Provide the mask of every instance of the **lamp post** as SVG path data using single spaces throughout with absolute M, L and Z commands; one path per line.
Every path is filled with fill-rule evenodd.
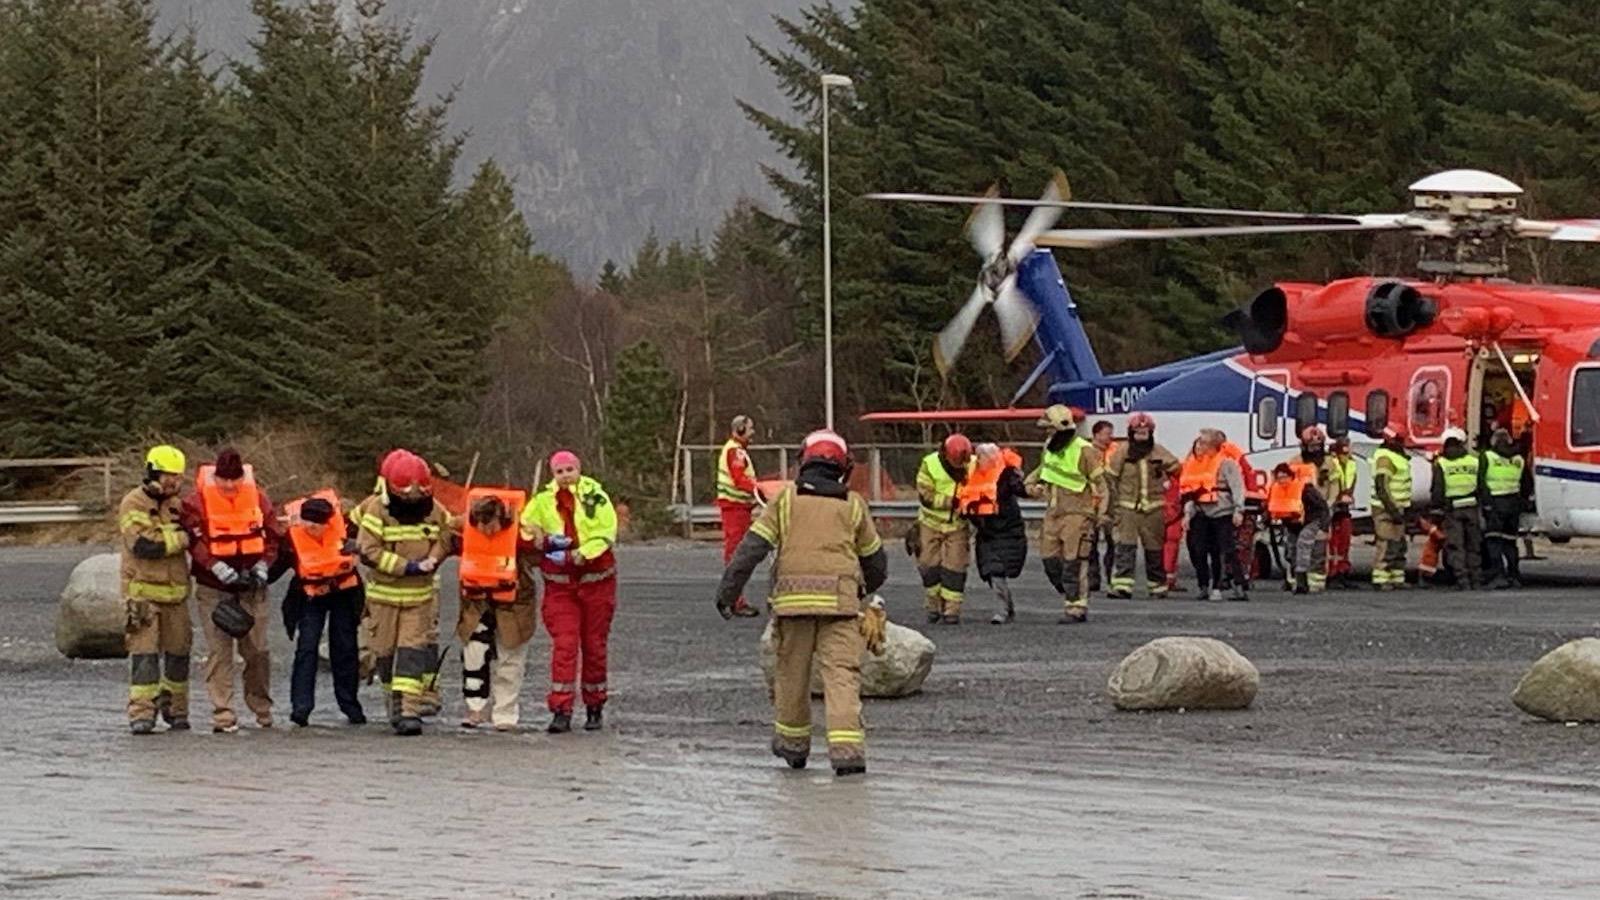
M 821 77 L 822 119 L 822 175 L 824 275 L 825 406 L 826 428 L 833 430 L 835 423 L 832 310 L 831 293 L 831 219 L 829 163 L 829 87 L 852 87 L 852 80 L 845 76 L 825 72 Z

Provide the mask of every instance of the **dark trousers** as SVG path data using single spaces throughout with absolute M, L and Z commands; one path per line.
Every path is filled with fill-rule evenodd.
M 1488 576 L 1520 580 L 1520 560 L 1517 542 L 1520 519 L 1520 502 L 1514 498 L 1511 502 L 1496 497 L 1485 507 L 1483 516 L 1485 545 L 1488 551 L 1488 557 L 1484 567 Z
M 315 689 L 319 663 L 319 644 L 326 624 L 334 693 L 339 708 L 348 718 L 364 717 L 358 697 L 358 644 L 357 633 L 363 597 L 358 588 L 305 600 L 297 626 L 297 640 L 291 679 L 291 707 L 295 714 L 309 715 L 315 707 Z
M 1211 588 L 1226 589 L 1236 583 L 1245 584 L 1236 545 L 1235 529 L 1230 515 L 1212 519 L 1197 511 L 1190 520 L 1187 543 L 1192 563 L 1196 569 L 1197 587 L 1201 592 Z
M 1444 527 L 1446 538 L 1446 557 L 1450 568 L 1455 576 L 1458 587 L 1479 588 L 1482 582 L 1481 552 L 1483 540 L 1479 509 L 1475 506 L 1451 509 L 1445 518 Z

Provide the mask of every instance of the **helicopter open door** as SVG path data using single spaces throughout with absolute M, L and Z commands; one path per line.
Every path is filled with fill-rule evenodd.
M 1293 442 L 1289 371 L 1285 369 L 1258 370 L 1252 381 L 1250 403 L 1250 425 L 1249 448 L 1251 453 L 1283 448 Z

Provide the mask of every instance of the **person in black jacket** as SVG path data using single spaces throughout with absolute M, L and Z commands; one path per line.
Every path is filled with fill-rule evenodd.
M 976 447 L 977 464 L 963 489 L 963 514 L 973 521 L 978 575 L 994 592 L 1000 603 L 1000 609 L 991 620 L 991 624 L 1007 624 L 1014 620 L 1014 604 L 1009 581 L 1020 576 L 1026 562 L 1027 538 L 1019 501 L 1026 493 L 1020 457 L 990 442 Z

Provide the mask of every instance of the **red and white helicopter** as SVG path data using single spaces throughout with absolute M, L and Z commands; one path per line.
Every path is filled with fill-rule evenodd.
M 1416 448 L 1436 449 L 1447 427 L 1462 427 L 1475 443 L 1496 425 L 1531 434 L 1535 509 L 1526 526 L 1559 541 L 1574 536 L 1600 536 L 1600 289 L 1508 282 L 1505 248 L 1512 239 L 1600 242 L 1600 220 L 1535 221 L 1517 215 L 1521 188 L 1500 176 L 1476 170 L 1451 170 L 1412 183 L 1413 207 L 1409 212 L 1354 216 L 1077 202 L 1066 199 L 1065 181 L 1058 179 L 1039 200 L 919 194 L 874 194 L 873 199 L 975 205 L 966 231 L 985 262 L 972 298 L 939 336 L 935 356 L 942 368 L 952 363 L 984 306 L 993 306 L 1010 356 L 1033 340 L 1044 355 L 1017 398 L 1046 372 L 1055 376 L 1048 397 L 1121 425 L 1134 409 L 1153 413 L 1164 441 L 1177 452 L 1200 427 L 1220 427 L 1264 470 L 1296 452 L 1302 428 L 1320 422 L 1333 437 L 1348 435 L 1362 464 L 1355 513 L 1365 515 L 1371 477 L 1364 461 L 1388 426 L 1402 428 Z M 1362 276 L 1325 283 L 1274 283 L 1224 320 L 1243 345 L 1149 370 L 1103 375 L 1048 247 L 1091 249 L 1128 241 L 1333 231 L 1412 233 L 1422 243 L 1417 277 Z M 1237 225 L 1132 229 L 1055 229 L 1056 218 L 1069 207 L 1272 220 Z M 1029 420 L 1040 410 L 1010 408 L 926 413 L 874 413 L 862 419 L 876 422 Z M 1027 223 L 1010 246 L 1004 246 L 1003 208 L 1033 207 Z M 1413 459 L 1417 499 L 1427 498 L 1430 470 L 1425 458 Z

